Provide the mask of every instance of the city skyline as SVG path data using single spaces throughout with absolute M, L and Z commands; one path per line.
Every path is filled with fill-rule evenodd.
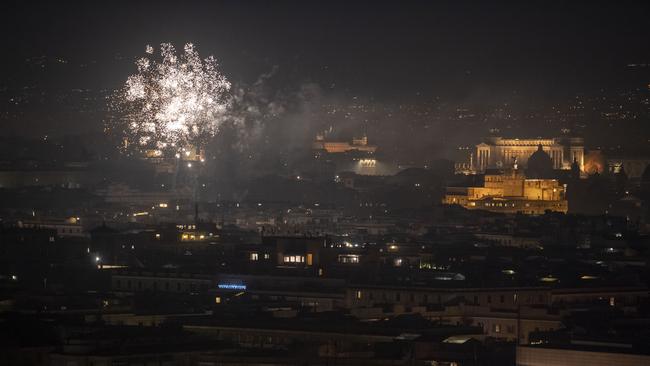
M 372 107 L 384 103 L 421 105 L 441 99 L 459 105 L 477 106 L 510 104 L 521 111 L 529 106 L 564 104 L 577 95 L 594 96 L 602 90 L 610 96 L 647 87 L 650 56 L 643 42 L 649 36 L 642 17 L 649 11 L 639 1 L 620 4 L 584 2 L 551 5 L 542 3 L 528 5 L 440 2 L 434 4 L 414 3 L 399 7 L 392 3 L 336 2 L 327 5 L 280 2 L 273 6 L 263 3 L 199 2 L 177 9 L 171 2 L 117 2 L 111 5 L 68 2 L 62 4 L 6 2 L 4 14 L 13 14 L 4 21 L 5 48 L 12 50 L 2 60 L 3 95 L 5 108 L 27 114 L 18 126 L 9 124 L 13 134 L 27 134 L 31 131 L 48 130 L 49 118 L 58 118 L 63 134 L 78 131 L 99 131 L 106 114 L 104 99 L 133 71 L 133 61 L 142 55 L 145 45 L 194 43 L 203 55 L 215 55 L 224 73 L 239 87 L 248 88 L 262 77 L 272 96 L 297 94 L 306 85 L 316 86 L 324 97 L 341 106 L 363 100 Z M 71 104 L 65 110 L 62 99 Z
M 650 364 L 650 30 L 647 26 L 650 6 L 642 2 L 330 1 L 141 1 L 9 1 L 0 3 L 0 33 L 4 50 L 0 69 L 0 365 L 49 366 L 258 366 L 262 365 L 367 366 L 645 366 Z

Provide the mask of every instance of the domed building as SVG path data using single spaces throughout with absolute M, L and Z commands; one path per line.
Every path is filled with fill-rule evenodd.
M 529 178 L 521 171 L 515 167 L 506 169 L 488 169 L 483 177 L 483 183 L 467 186 L 447 186 L 442 203 L 446 205 L 459 205 L 467 209 L 474 210 L 474 209 L 512 214 L 520 213 L 530 215 L 542 215 L 547 211 L 568 213 L 568 202 L 565 197 L 566 187 L 556 179 Z
M 468 171 L 474 171 L 474 173 L 483 173 L 486 169 L 499 168 L 508 164 L 516 158 L 518 162 L 521 166 L 527 166 L 529 157 L 538 150 L 540 144 L 544 150 L 550 157 L 553 164 L 553 169 L 568 169 L 573 161 L 577 161 L 582 172 L 584 164 L 584 142 L 582 138 L 578 137 L 565 136 L 553 138 L 508 138 L 495 136 L 491 136 L 483 140 L 480 144 L 476 145 L 476 150 L 468 156 L 468 161 L 460 164 L 459 168 Z
M 551 179 L 555 176 L 553 160 L 551 158 L 543 149 L 542 145 L 540 144 L 537 149 L 528 159 L 526 171 L 526 175 L 528 179 Z

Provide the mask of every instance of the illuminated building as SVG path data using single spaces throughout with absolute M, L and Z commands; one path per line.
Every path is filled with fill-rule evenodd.
M 186 148 L 182 148 L 177 152 L 171 155 L 164 151 L 159 149 L 145 149 L 141 151 L 142 158 L 152 164 L 155 170 L 156 174 L 174 174 L 178 168 L 179 162 L 187 163 L 187 167 L 191 167 L 193 162 L 205 162 L 205 150 L 193 146 Z
M 448 187 L 442 203 L 459 205 L 469 209 L 479 209 L 489 211 L 506 213 L 543 214 L 546 210 L 567 213 L 568 205 L 565 196 L 565 187 L 555 179 L 527 179 L 523 173 L 515 168 L 506 170 L 488 170 L 485 175 L 483 186 L 467 187 Z
M 377 148 L 375 145 L 369 145 L 367 135 L 360 138 L 353 138 L 352 143 L 345 141 L 325 141 L 325 137 L 320 134 L 316 136 L 316 140 L 313 142 L 312 147 L 315 150 L 324 150 L 330 153 L 343 153 L 351 151 L 357 151 L 369 153 L 371 154 L 375 152 Z
M 69 217 L 64 219 L 58 218 L 37 218 L 22 220 L 18 222 L 18 227 L 23 228 L 32 228 L 51 229 L 56 230 L 56 235 L 62 237 L 85 237 L 86 235 L 80 220 L 78 217 Z
M 326 246 L 326 239 L 322 237 L 283 236 L 266 236 L 262 238 L 264 246 L 274 248 L 277 266 L 304 268 L 320 265 L 320 256 L 321 252 Z
M 529 157 L 540 148 L 549 155 L 553 163 L 553 169 L 569 169 L 574 160 L 578 163 L 581 171 L 584 171 L 584 142 L 582 138 L 574 137 L 569 137 L 524 139 L 496 137 L 491 137 L 476 146 L 476 151 L 469 156 L 469 163 L 461 163 L 457 165 L 457 170 L 468 171 L 479 173 L 485 172 L 485 169 L 506 167 L 516 159 L 522 167 L 526 167 Z
M 202 162 L 205 161 L 205 150 L 194 147 L 190 147 L 188 148 L 182 148 L 172 157 L 186 161 L 198 161 Z M 146 149 L 142 151 L 143 157 L 153 162 L 163 161 L 166 157 L 164 152 L 159 149 Z
M 193 224 L 179 224 L 175 226 L 178 231 L 177 239 L 182 242 L 207 242 L 217 240 L 219 237 L 219 235 L 213 233 L 217 228 L 213 226 L 208 224 L 199 225 Z
M 606 159 L 607 169 L 609 173 L 615 174 L 624 171 L 629 178 L 633 179 L 637 179 L 642 177 L 644 171 L 649 164 L 650 166 L 650 158 L 646 157 L 609 157 L 609 155 Z

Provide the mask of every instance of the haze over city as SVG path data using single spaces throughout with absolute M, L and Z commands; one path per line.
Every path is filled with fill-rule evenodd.
M 645 2 L 323 1 L 7 1 L 0 4 L 3 55 L 0 68 L 0 364 L 15 365 L 527 365 L 644 365 L 650 362 L 649 306 L 650 204 L 650 8 Z

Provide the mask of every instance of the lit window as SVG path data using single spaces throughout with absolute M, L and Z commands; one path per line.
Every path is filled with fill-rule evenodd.
M 221 297 L 217 296 L 216 298 L 215 296 L 215 302 L 216 304 L 220 304 L 221 302 Z
M 359 263 L 359 256 L 357 255 L 339 255 L 339 257 L 338 259 L 340 263 Z
M 357 292 L 356 290 L 356 298 L 358 299 L 362 299 L 362 293 L 359 289 Z
M 264 254 L 264 259 L 269 259 L 270 257 L 271 256 L 267 253 Z
M 308 253 L 307 256 L 307 265 L 311 266 L 312 264 L 313 266 L 313 255 L 312 253 Z
M 258 253 L 254 252 L 252 253 L 250 253 L 250 260 L 253 261 L 257 261 L 258 259 Z

